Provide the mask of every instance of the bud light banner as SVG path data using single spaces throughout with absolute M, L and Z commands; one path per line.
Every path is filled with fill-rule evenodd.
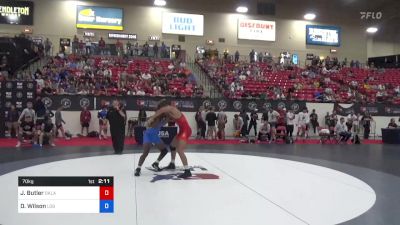
M 172 13 L 164 12 L 162 16 L 162 33 L 171 34 L 190 35 L 199 36 L 203 36 L 204 30 L 204 15 L 191 14 L 177 13 Z
M 119 8 L 109 8 L 93 6 L 81 6 L 77 5 L 76 26 L 77 28 L 88 29 L 97 29 L 112 30 L 116 30 L 123 31 L 123 9 Z
M 24 25 L 33 25 L 33 15 L 34 3 L 30 1 L 6 1 L 2 0 L 1 2 L 0 0 L 0 24 Z

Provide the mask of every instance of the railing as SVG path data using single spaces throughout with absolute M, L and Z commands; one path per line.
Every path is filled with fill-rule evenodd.
M 195 76 L 196 76 L 199 82 L 203 85 L 205 94 L 207 97 L 214 98 L 219 98 L 222 96 L 220 92 L 216 87 L 214 83 L 211 79 L 197 64 L 191 57 L 187 56 L 186 59 L 187 64 L 190 68 Z

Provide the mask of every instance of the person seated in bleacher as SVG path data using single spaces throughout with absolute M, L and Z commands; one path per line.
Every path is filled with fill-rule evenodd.
M 45 120 L 45 122 L 41 125 L 41 129 L 39 131 L 38 129 L 37 135 L 39 138 L 39 146 L 42 147 L 43 147 L 44 140 L 45 138 L 47 139 L 49 144 L 53 147 L 55 147 L 54 140 L 56 129 L 55 125 L 52 123 L 52 119 L 50 117 L 46 117 Z
M 344 142 L 346 142 L 350 139 L 351 135 L 351 131 L 350 133 L 347 128 L 345 123 L 345 119 L 342 117 L 338 123 L 337 123 L 335 128 L 336 132 L 337 135 L 341 136 L 341 140 Z
M 18 134 L 18 141 L 16 146 L 17 148 L 21 146 L 21 143 L 25 141 L 26 140 L 30 140 L 35 146 L 37 143 L 37 138 L 35 128 L 35 124 L 33 120 L 33 117 L 29 115 L 25 115 L 20 121 L 20 128 Z
M 388 128 L 397 128 L 398 126 L 396 123 L 394 118 L 391 118 L 389 125 L 388 123 Z

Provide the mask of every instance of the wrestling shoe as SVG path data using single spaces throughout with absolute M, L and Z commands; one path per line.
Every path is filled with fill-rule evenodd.
M 182 178 L 185 179 L 192 176 L 191 171 L 190 173 L 190 169 L 186 169 L 183 171 L 185 172 L 179 175 L 178 174 L 178 178 Z
M 141 169 L 140 168 L 136 168 L 135 171 L 134 175 L 136 176 L 140 176 L 141 174 Z
M 157 171 L 161 171 L 163 170 L 159 167 L 159 163 L 155 162 L 152 164 L 152 167 Z
M 175 164 L 171 162 L 168 166 L 163 169 L 170 170 L 175 170 L 176 168 Z

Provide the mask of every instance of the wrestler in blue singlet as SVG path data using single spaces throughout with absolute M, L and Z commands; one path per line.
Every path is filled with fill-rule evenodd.
M 161 128 L 165 123 L 165 121 L 163 120 L 159 121 L 154 127 L 150 127 L 145 130 L 143 136 L 143 144 L 149 144 L 147 143 L 154 144 L 159 144 L 163 143 L 159 136 L 159 131 L 160 133 Z

